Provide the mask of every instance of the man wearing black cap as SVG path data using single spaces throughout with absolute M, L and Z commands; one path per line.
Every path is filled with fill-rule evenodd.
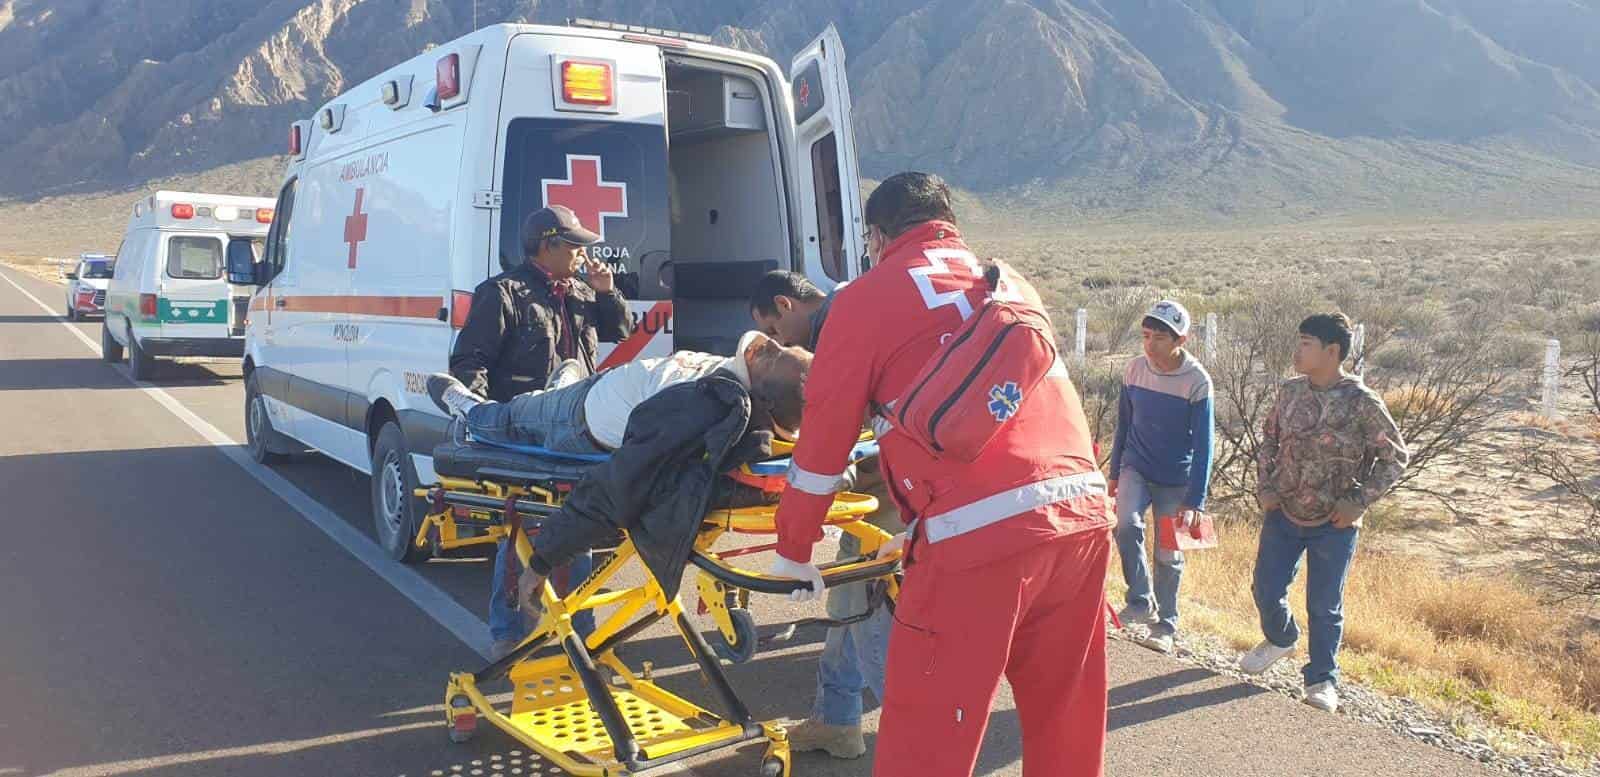
M 527 261 L 477 286 L 466 323 L 457 338 L 449 361 L 450 373 L 477 395 L 504 402 L 519 394 L 545 388 L 558 367 L 578 379 L 595 372 L 597 341 L 618 342 L 627 336 L 629 319 L 625 302 L 614 286 L 611 268 L 586 256 L 585 247 L 601 242 L 600 236 L 585 228 L 570 209 L 556 205 L 533 212 L 522 224 L 522 248 Z M 490 604 L 489 626 L 497 655 L 515 647 L 528 628 L 515 609 L 519 564 L 508 543 L 501 542 L 497 555 Z M 556 574 L 558 584 L 582 579 L 588 572 L 588 559 L 579 559 L 567 575 Z M 592 629 L 592 615 L 587 623 L 578 623 L 581 632 Z M 585 270 L 587 284 L 575 280 L 580 268 Z

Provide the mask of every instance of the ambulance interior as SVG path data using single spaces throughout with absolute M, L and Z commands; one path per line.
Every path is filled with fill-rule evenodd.
M 671 256 L 646 258 L 641 264 L 641 290 L 674 301 L 674 348 L 731 354 L 741 333 L 752 327 L 747 302 L 757 280 L 767 271 L 789 266 L 790 249 L 777 138 L 771 127 L 773 97 L 754 70 L 705 60 L 668 57 L 666 64 L 668 155 L 670 172 Z

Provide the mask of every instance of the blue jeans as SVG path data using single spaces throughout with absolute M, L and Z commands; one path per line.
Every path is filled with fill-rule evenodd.
M 1297 573 L 1302 553 L 1307 559 L 1306 602 L 1309 620 L 1309 661 L 1302 670 L 1306 686 L 1338 680 L 1337 655 L 1343 635 L 1343 593 L 1360 531 L 1355 527 L 1337 529 L 1330 523 L 1308 528 L 1295 525 L 1279 510 L 1271 510 L 1264 518 L 1253 579 L 1253 591 L 1264 637 L 1278 647 L 1291 647 L 1298 641 L 1299 631 L 1287 599 L 1288 588 Z
M 864 711 L 863 691 L 870 689 L 879 704 L 883 698 L 887 647 L 892 618 L 887 607 L 880 607 L 865 621 L 829 629 L 819 663 L 816 695 L 811 717 L 831 725 L 859 725 Z M 869 605 L 869 583 L 859 583 L 828 590 L 826 611 L 830 618 L 841 619 L 865 612 Z M 849 533 L 840 538 L 838 558 L 854 558 L 860 554 L 860 541 Z
M 517 603 L 516 590 L 522 566 L 510 541 L 501 540 L 498 547 L 494 565 L 489 608 L 489 627 L 492 641 L 519 640 L 526 636 L 531 626 L 521 616 Z M 563 596 L 589 577 L 593 568 L 592 553 L 585 552 L 565 566 L 552 571 L 552 582 L 558 594 Z M 573 626 L 580 636 L 586 637 L 595 630 L 595 620 L 592 611 L 585 611 L 573 616 Z
M 1153 592 L 1150 567 L 1146 551 L 1146 524 L 1144 514 L 1150 508 L 1157 517 L 1176 515 L 1187 486 L 1167 486 L 1150 483 L 1135 469 L 1126 466 L 1117 476 L 1118 491 L 1116 498 L 1117 523 L 1115 534 L 1124 579 L 1128 588 L 1125 602 L 1129 605 L 1160 616 L 1159 627 L 1169 633 L 1175 633 L 1178 620 L 1178 593 L 1184 569 L 1184 558 L 1181 552 L 1157 548 Z
M 483 402 L 467 412 L 467 426 L 475 438 L 495 442 L 536 445 L 560 452 L 583 454 L 604 453 L 589 438 L 582 412 L 583 403 L 594 377 L 564 387 L 524 393 L 506 402 Z M 489 608 L 489 626 L 492 640 L 522 639 L 529 631 L 516 606 L 516 585 L 522 566 L 510 542 L 502 541 L 497 548 Z M 565 567 L 553 571 L 552 580 L 558 594 L 566 595 L 592 573 L 592 554 L 585 553 Z M 593 632 L 595 624 L 592 611 L 574 615 L 574 626 L 580 635 L 586 636 Z
M 476 439 L 488 442 L 534 445 L 565 453 L 582 454 L 606 453 L 591 441 L 583 414 L 583 406 L 590 387 L 599 377 L 595 376 L 563 387 L 523 393 L 506 402 L 485 401 L 471 408 L 466 415 L 466 425 Z

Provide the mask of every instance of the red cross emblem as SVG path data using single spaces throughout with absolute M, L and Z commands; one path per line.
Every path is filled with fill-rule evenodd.
M 544 205 L 560 205 L 571 209 L 582 225 L 605 238 L 605 217 L 628 217 L 626 183 L 604 181 L 601 157 L 593 155 L 570 155 L 566 156 L 567 179 L 542 179 Z
M 362 207 L 364 195 L 364 188 L 356 188 L 355 202 L 352 214 L 346 217 L 344 224 L 344 242 L 349 243 L 348 260 L 348 269 L 356 269 L 357 263 L 358 245 L 366 239 L 368 214 L 362 212 Z

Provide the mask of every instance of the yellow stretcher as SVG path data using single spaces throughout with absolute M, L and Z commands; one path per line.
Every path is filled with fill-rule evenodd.
M 746 660 L 756 648 L 755 623 L 747 608 L 750 593 L 787 594 L 806 584 L 738 569 L 730 559 L 752 552 L 750 547 L 715 550 L 713 546 L 729 534 L 775 535 L 774 505 L 712 510 L 702 522 L 690 561 L 696 568 L 702 607 L 717 625 L 722 649 L 716 651 L 693 625 L 678 597 L 668 599 L 658 581 L 645 568 L 643 584 L 613 590 L 621 571 L 638 556 L 628 536 L 590 576 L 566 596 L 558 596 L 548 582 L 543 588 L 541 621 L 515 650 L 479 671 L 452 673 L 445 694 L 446 721 L 453 741 L 467 741 L 484 719 L 569 773 L 582 776 L 635 775 L 704 754 L 765 742 L 760 775 L 774 777 L 790 774 L 790 749 L 782 726 L 756 721 L 732 688 L 716 656 Z M 543 517 L 554 513 L 582 470 L 544 462 L 518 462 L 494 453 L 465 465 L 444 446 L 434 454 L 440 483 L 418 492 L 431 506 L 418 542 L 474 544 L 513 535 L 519 556 L 526 565 L 533 552 L 527 533 Z M 717 713 L 679 697 L 652 682 L 648 665 L 635 674 L 615 653 L 620 645 L 666 617 L 673 622 L 717 700 Z M 875 497 L 844 492 L 836 498 L 826 521 L 861 539 L 864 556 L 821 567 L 827 587 L 874 580 L 881 597 L 891 599 L 897 594 L 898 557 L 875 558 L 889 535 L 860 519 L 878 509 Z M 480 687 L 503 678 L 509 679 L 514 693 L 509 708 L 495 708 Z M 581 611 L 609 610 L 585 640 L 574 630 L 572 618 Z M 456 538 L 462 523 L 484 531 L 489 540 Z

